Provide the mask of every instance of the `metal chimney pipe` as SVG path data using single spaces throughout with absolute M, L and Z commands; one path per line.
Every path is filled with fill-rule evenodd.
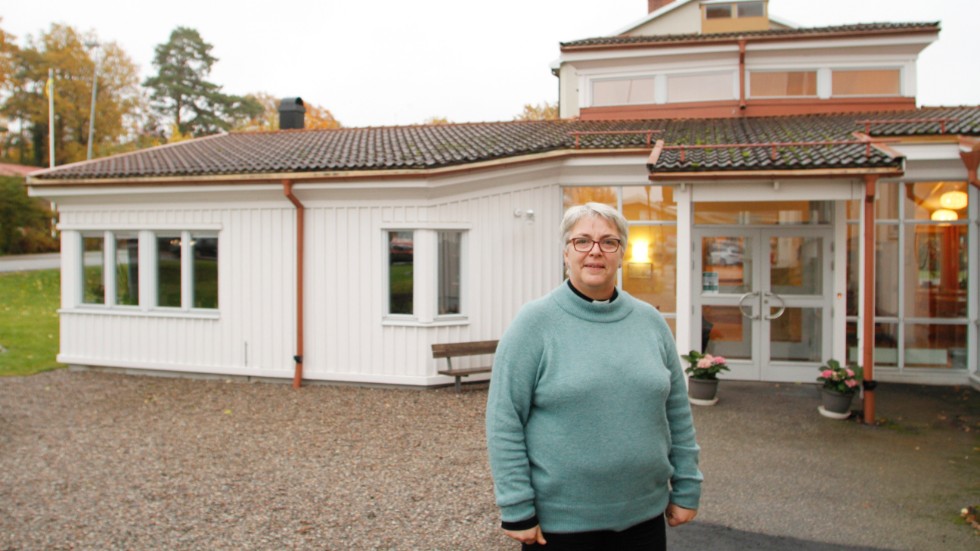
M 305 107 L 302 99 L 298 97 L 282 98 L 279 108 L 279 126 L 280 130 L 297 129 L 301 129 L 305 128 Z

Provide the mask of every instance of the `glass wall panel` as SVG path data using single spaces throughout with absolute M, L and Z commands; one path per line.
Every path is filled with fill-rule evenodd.
M 179 235 L 173 236 L 163 236 L 157 235 L 157 282 L 158 288 L 157 305 L 163 307 L 181 307 L 181 239 Z
M 966 324 L 958 325 L 920 324 L 908 323 L 905 327 L 905 367 L 914 368 L 937 368 L 966 369 L 967 329 Z
M 832 70 L 832 96 L 886 95 L 890 96 L 899 95 L 900 91 L 900 69 L 889 69 L 885 70 Z
M 413 274 L 414 262 L 414 231 L 389 231 L 388 236 L 388 246 L 389 306 L 388 313 L 393 314 L 413 314 L 414 280 Z
M 193 254 L 193 274 L 194 288 L 193 308 L 218 308 L 218 237 L 213 237 L 192 235 L 191 239 Z
M 105 304 L 104 274 L 103 270 L 104 260 L 104 236 L 83 236 L 83 255 L 82 259 L 83 269 L 83 295 L 82 302 L 86 304 Z
M 563 190 L 563 208 L 568 209 L 569 207 L 584 204 L 590 202 L 595 202 L 605 204 L 614 208 L 618 208 L 617 199 L 617 192 L 615 187 L 565 187 Z
M 963 181 L 957 182 L 924 182 L 905 185 L 905 203 L 906 219 L 926 221 L 934 220 L 941 221 L 950 221 L 966 219 L 968 215 L 967 210 L 968 204 L 967 183 Z
M 462 231 L 438 231 L 438 276 L 437 289 L 438 299 L 437 310 L 439 315 L 454 314 L 461 314 L 460 303 L 461 273 L 461 247 Z
M 848 223 L 847 226 L 847 247 L 846 286 L 847 290 L 846 303 L 846 316 L 858 316 L 860 309 L 860 245 L 862 237 L 861 232 L 861 228 L 859 224 Z
M 623 289 L 632 295 L 658 308 L 661 312 L 672 313 L 676 312 L 676 255 L 677 251 L 676 226 L 631 226 L 629 240 L 625 253 L 622 276 Z
M 899 316 L 899 286 L 900 260 L 898 239 L 899 231 L 899 225 L 892 223 L 876 224 L 875 232 L 876 236 L 875 277 L 875 316 Z M 859 270 L 859 265 L 854 269 Z
M 749 91 L 750 97 L 815 97 L 817 93 L 817 71 L 770 71 L 758 72 L 752 71 L 750 75 L 750 87 Z
M 882 367 L 898 367 L 899 338 L 898 331 L 900 326 L 895 323 L 875 323 L 875 334 L 874 365 Z M 860 338 L 862 329 L 856 322 L 849 322 L 847 329 L 848 363 L 863 365 L 863 359 L 858 354 L 858 342 Z
M 752 241 L 742 237 L 731 236 L 729 237 L 708 237 L 702 238 L 702 269 L 704 278 L 717 276 L 717 293 L 726 294 L 741 294 L 753 291 L 752 282 L 753 272 L 752 261 L 754 253 L 751 246 Z
M 790 201 L 786 202 L 694 202 L 694 223 L 698 225 L 760 225 L 830 223 L 832 203 L 825 201 Z
M 632 221 L 676 221 L 677 209 L 673 194 L 674 190 L 673 186 L 630 186 L 623 188 L 622 208 L 625 219 Z
M 654 103 L 654 77 L 645 78 L 604 80 L 594 81 L 592 88 L 592 106 L 600 106 L 644 104 Z
M 906 227 L 905 253 L 906 258 L 905 273 L 906 317 L 953 318 L 965 318 L 967 313 L 968 249 L 968 227 L 964 225 L 913 224 Z
M 770 242 L 770 287 L 773 292 L 782 295 L 820 295 L 823 289 L 823 239 L 810 237 L 771 237 Z
M 135 235 L 116 234 L 115 239 L 115 260 L 116 288 L 116 305 L 138 305 L 139 296 L 138 291 L 139 273 L 138 240 Z
M 734 84 L 734 72 L 722 72 L 718 73 L 691 75 L 669 75 L 667 81 L 667 101 L 671 103 L 682 102 L 713 101 L 718 100 L 735 99 Z

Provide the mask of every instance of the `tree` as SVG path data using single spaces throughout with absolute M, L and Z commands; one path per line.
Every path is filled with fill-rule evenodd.
M 265 92 L 261 92 L 247 95 L 262 107 L 262 111 L 255 116 L 239 122 L 232 130 L 238 131 L 274 131 L 279 129 L 279 108 L 281 99 Z M 342 124 L 334 118 L 330 110 L 304 101 L 305 112 L 305 129 L 327 129 L 342 128 Z
M 445 125 L 451 123 L 448 118 L 444 117 L 433 116 L 426 119 L 422 124 L 429 125 Z
M 9 94 L 0 109 L 4 115 L 19 122 L 20 132 L 27 132 L 30 136 L 21 136 L 22 152 L 24 143 L 29 141 L 34 158 L 30 161 L 22 155 L 18 162 L 44 166 L 48 160 L 48 128 L 49 106 L 45 91 L 49 67 L 54 73 L 55 141 L 56 165 L 86 159 L 87 152 L 95 55 L 102 56 L 98 78 L 96 105 L 94 153 L 99 154 L 124 135 L 123 118 L 132 112 L 138 92 L 137 67 L 115 43 L 105 43 L 96 52 L 85 45 L 98 43 L 97 36 L 92 33 L 80 33 L 70 26 L 54 24 L 36 40 L 29 37 L 27 45 L 12 52 L 9 77 L 6 87 Z
M 172 119 L 180 133 L 198 136 L 216 133 L 230 129 L 238 121 L 258 116 L 262 111 L 262 106 L 251 98 L 225 94 L 218 85 L 207 80 L 212 67 L 218 60 L 211 53 L 213 46 L 203 40 L 196 30 L 185 27 L 177 27 L 171 34 L 167 42 L 156 47 L 153 64 L 157 69 L 157 75 L 145 80 L 143 85 L 151 89 L 151 104 L 163 116 Z
M 539 104 L 525 104 L 523 112 L 515 117 L 514 120 L 522 121 L 541 120 L 559 120 L 559 111 L 557 103 L 552 103 L 544 102 Z
M 57 241 L 50 236 L 49 225 L 52 213 L 44 207 L 42 202 L 30 198 L 27 194 L 23 177 L 0 177 L 0 254 L 19 254 L 52 251 L 58 250 Z

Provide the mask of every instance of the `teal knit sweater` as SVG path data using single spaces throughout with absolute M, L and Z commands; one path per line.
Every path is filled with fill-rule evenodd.
M 702 476 L 698 468 L 699 453 L 681 365 L 669 327 L 656 309 L 622 291 L 612 303 L 589 302 L 575 295 L 566 283 L 546 296 L 524 306 L 501 338 L 495 357 L 488 398 L 486 424 L 488 448 L 497 502 L 504 522 L 519 522 L 536 516 L 544 532 L 558 533 L 627 528 L 661 514 L 670 502 L 689 509 L 698 509 Z

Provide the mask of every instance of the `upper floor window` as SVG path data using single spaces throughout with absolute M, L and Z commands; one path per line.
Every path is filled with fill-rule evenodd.
M 817 71 L 751 71 L 749 93 L 751 97 L 817 97 Z
M 710 19 L 727 19 L 732 18 L 763 17 L 765 12 L 763 1 L 748 1 L 744 2 L 709 4 L 705 5 L 705 18 Z
M 655 79 L 651 77 L 608 80 L 598 80 L 593 83 L 592 92 L 592 105 L 597 106 L 644 104 L 655 103 Z
M 901 90 L 900 69 L 892 69 L 840 70 L 836 69 L 832 71 L 832 96 L 890 96 L 899 95 Z
M 667 84 L 667 99 L 669 103 L 725 100 L 735 99 L 735 94 L 734 90 L 735 76 L 734 72 L 726 71 L 722 72 L 695 74 L 680 74 L 668 75 Z

